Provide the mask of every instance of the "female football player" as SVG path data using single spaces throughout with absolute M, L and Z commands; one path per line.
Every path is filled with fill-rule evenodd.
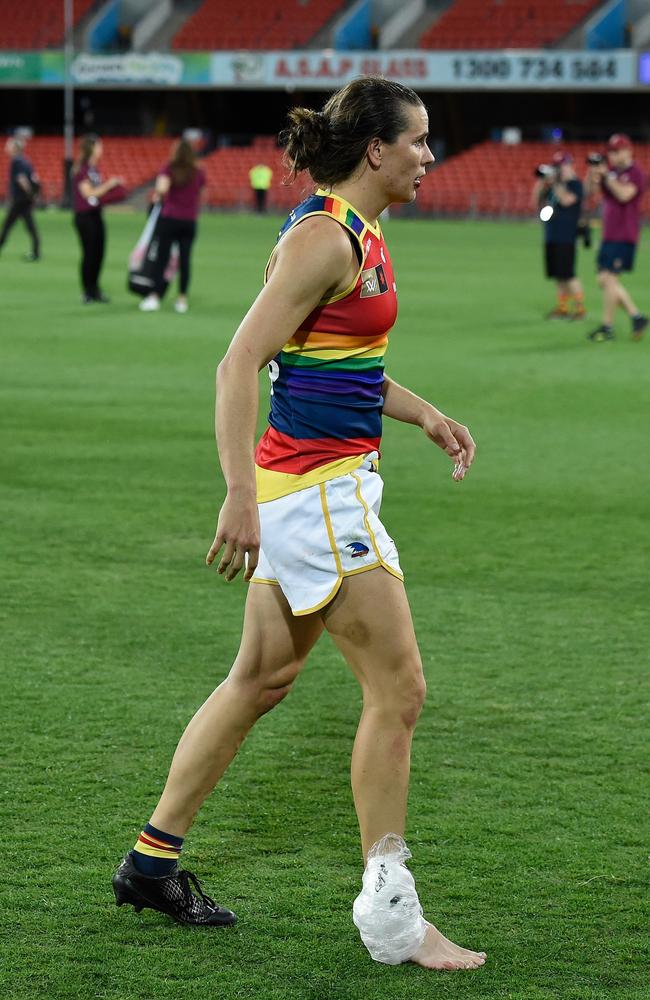
M 320 113 L 302 107 L 292 110 L 283 140 L 293 173 L 308 170 L 319 188 L 289 215 L 267 266 L 265 285 L 242 322 L 217 372 L 216 438 L 227 491 L 207 560 L 229 582 L 243 569 L 248 588 L 241 646 L 229 674 L 191 720 L 177 747 L 163 795 L 133 849 L 113 877 L 117 902 L 161 910 L 188 924 L 228 924 L 236 917 L 206 897 L 193 875 L 176 867 L 183 839 L 200 807 L 226 770 L 255 721 L 285 698 L 323 630 L 330 633 L 362 688 L 363 708 L 352 754 L 352 785 L 366 870 L 379 863 L 378 887 L 410 872 L 393 860 L 409 856 L 403 843 L 412 735 L 425 698 L 425 681 L 395 545 L 378 517 L 383 483 L 377 471 L 382 415 L 417 426 L 453 461 L 453 478 L 460 482 L 473 461 L 475 445 L 467 428 L 391 379 L 383 370 L 383 356 L 397 309 L 395 278 L 378 219 L 388 204 L 413 202 L 432 155 L 427 145 L 428 121 L 424 105 L 414 91 L 380 78 L 360 78 L 333 95 Z M 485 954 L 459 948 L 423 919 L 413 884 L 403 916 L 404 937 L 397 949 L 383 911 L 371 892 L 354 917 L 374 958 L 391 963 L 408 960 L 432 969 L 476 968 L 485 962 Z M 268 365 L 271 384 L 270 425 L 255 448 L 259 371 Z M 398 909 L 403 896 L 390 890 L 382 902 Z M 385 949 L 371 945 L 383 935 Z M 399 845 L 383 854 L 388 842 Z

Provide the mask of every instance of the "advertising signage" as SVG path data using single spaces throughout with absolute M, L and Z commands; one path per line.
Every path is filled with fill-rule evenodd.
M 218 85 L 263 88 L 296 87 L 303 89 L 334 89 L 360 75 L 375 74 L 421 89 L 472 90 L 600 90 L 633 89 L 637 82 L 635 56 L 632 52 L 517 51 L 448 52 L 397 51 L 381 53 L 286 52 L 272 53 L 215 53 L 212 58 L 212 79 Z
M 309 50 L 268 52 L 207 52 L 131 53 L 110 55 L 76 54 L 71 64 L 71 81 L 76 87 L 127 88 L 191 88 L 303 90 L 332 90 L 361 75 L 377 74 L 421 90 L 586 91 L 632 90 L 650 86 L 650 53 L 638 54 L 628 50 L 598 51 L 537 50 L 424 52 L 419 50 L 376 52 L 343 52 Z M 65 63 L 62 51 L 0 52 L 0 86 L 62 86 L 65 80 Z

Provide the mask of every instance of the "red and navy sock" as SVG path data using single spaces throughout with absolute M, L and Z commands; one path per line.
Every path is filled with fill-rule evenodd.
M 183 844 L 183 839 L 164 832 L 147 823 L 140 835 L 130 854 L 133 864 L 140 873 L 149 876 L 162 876 L 169 875 L 176 868 Z

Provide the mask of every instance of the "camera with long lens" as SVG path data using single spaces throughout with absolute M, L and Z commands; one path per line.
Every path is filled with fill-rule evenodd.
M 552 180 L 556 178 L 557 174 L 557 167 L 547 164 L 538 164 L 534 171 L 534 176 L 541 179 Z
M 589 152 L 586 157 L 586 163 L 590 166 L 597 166 L 605 162 L 606 157 L 602 153 L 596 152 Z

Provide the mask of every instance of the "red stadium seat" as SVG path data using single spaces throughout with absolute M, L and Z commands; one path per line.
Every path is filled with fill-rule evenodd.
M 455 49 L 543 48 L 558 41 L 585 18 L 601 0 L 456 0 L 420 38 L 420 47 L 426 49 Z
M 446 160 L 427 175 L 418 193 L 417 208 L 426 214 L 525 217 L 532 215 L 531 197 L 534 167 L 541 162 L 547 162 L 557 148 L 544 143 L 526 142 L 513 146 L 487 141 Z M 208 207 L 223 209 L 250 208 L 253 202 L 248 173 L 253 164 L 265 162 L 273 169 L 273 178 L 268 200 L 271 210 L 286 212 L 315 188 L 307 174 L 292 181 L 274 136 L 260 136 L 250 146 L 222 148 L 199 161 L 206 174 L 206 203 Z M 152 183 L 157 173 L 168 160 L 173 144 L 170 138 L 129 138 L 104 136 L 104 154 L 101 164 L 102 175 L 116 174 L 122 176 L 129 191 Z M 59 202 L 62 195 L 63 141 L 61 137 L 39 137 L 28 142 L 26 153 L 42 180 L 42 199 L 47 202 Z M 573 153 L 579 175 L 585 171 L 585 155 L 594 147 L 594 142 L 563 143 L 562 149 Z M 650 144 L 635 144 L 635 160 L 650 177 Z M 0 162 L 0 198 L 6 197 L 8 159 Z M 643 198 L 644 215 L 650 218 L 650 189 Z
M 203 4 L 184 24 L 172 41 L 172 48 L 187 50 L 213 49 L 217 50 L 240 49 L 287 49 L 305 46 L 344 4 L 344 0 L 246 0 L 245 4 L 234 5 L 228 0 L 204 0 Z
M 303 185 L 301 179 L 294 184 L 284 184 L 288 173 L 287 169 L 282 162 L 282 150 L 278 148 L 274 136 L 257 138 L 252 145 L 244 147 L 227 147 L 214 152 L 201 161 L 207 176 L 207 186 L 206 201 L 209 206 L 239 208 L 252 206 L 252 194 L 248 176 L 250 168 L 261 161 L 267 164 L 273 169 L 273 177 L 268 199 L 269 207 L 279 209 L 290 207 L 302 198 Z
M 131 138 L 104 136 L 103 141 L 104 150 L 100 168 L 103 176 L 115 175 L 123 177 L 125 185 L 130 191 L 151 181 L 169 158 L 173 143 L 170 138 Z M 48 203 L 61 201 L 63 191 L 63 168 L 64 146 L 62 136 L 36 136 L 27 143 L 26 155 L 33 164 L 41 181 L 41 199 Z M 6 196 L 7 158 L 0 166 L 0 196 Z
M 428 174 L 419 191 L 417 202 L 420 211 L 441 214 L 470 214 L 503 217 L 530 217 L 534 212 L 531 202 L 535 165 L 548 161 L 557 147 L 542 143 L 527 142 L 512 146 L 499 143 L 485 142 L 443 162 Z M 561 148 L 574 156 L 577 172 L 580 176 L 586 171 L 585 156 L 596 144 L 582 142 L 578 143 L 564 143 Z M 650 144 L 635 144 L 635 160 L 650 177 Z M 650 190 L 645 193 L 642 204 L 645 217 L 650 216 Z
M 2 5 L 2 28 L 0 42 L 1 48 L 13 50 L 36 50 L 62 46 L 64 37 L 64 25 L 63 4 L 57 0 L 29 0 L 29 4 L 7 3 Z M 92 5 L 95 0 L 75 0 L 74 7 L 75 23 L 78 23 Z

